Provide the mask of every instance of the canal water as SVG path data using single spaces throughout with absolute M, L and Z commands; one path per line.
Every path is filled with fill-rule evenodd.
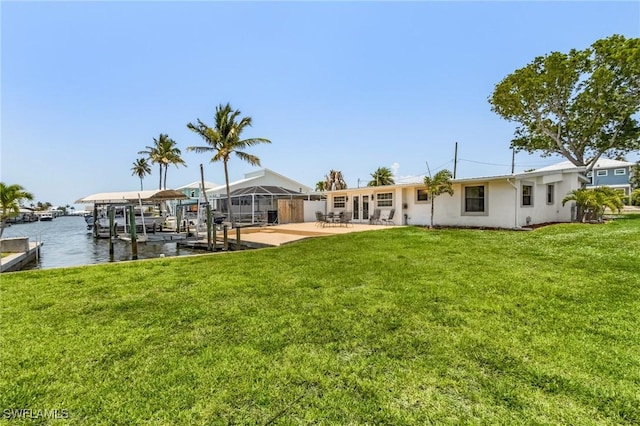
M 14 224 L 4 229 L 2 238 L 28 236 L 30 242 L 40 241 L 44 243 L 41 249 L 40 259 L 23 269 L 43 269 L 131 260 L 131 243 L 116 239 L 114 245 L 114 254 L 111 258 L 109 252 L 108 239 L 95 239 L 88 230 L 84 218 L 80 216 L 62 216 L 47 222 L 36 222 L 21 224 Z M 164 255 L 168 257 L 200 253 L 201 252 L 177 246 L 176 242 L 138 243 L 138 259 L 155 258 Z

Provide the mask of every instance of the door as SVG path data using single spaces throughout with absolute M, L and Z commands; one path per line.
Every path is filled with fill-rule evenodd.
M 353 220 L 358 222 L 360 215 L 360 203 L 359 196 L 353 196 L 352 201 Z
M 365 221 L 369 219 L 369 195 L 363 195 L 362 198 L 362 220 Z

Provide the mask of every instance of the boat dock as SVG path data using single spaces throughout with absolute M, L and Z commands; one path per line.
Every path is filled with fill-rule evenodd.
M 7 238 L 0 241 L 2 256 L 0 260 L 0 272 L 12 272 L 21 270 L 26 265 L 38 259 L 40 255 L 40 247 L 42 246 L 42 242 L 29 242 L 29 237 L 18 237 L 14 238 Z

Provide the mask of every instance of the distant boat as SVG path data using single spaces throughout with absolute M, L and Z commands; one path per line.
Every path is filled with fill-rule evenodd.
M 54 217 L 52 212 L 41 212 L 37 215 L 39 216 L 39 221 L 52 221 Z

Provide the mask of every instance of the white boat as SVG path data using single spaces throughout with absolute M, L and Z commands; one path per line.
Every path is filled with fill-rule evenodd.
M 38 212 L 39 221 L 52 221 L 54 217 L 52 213 L 50 212 L 40 212 L 39 214 Z

